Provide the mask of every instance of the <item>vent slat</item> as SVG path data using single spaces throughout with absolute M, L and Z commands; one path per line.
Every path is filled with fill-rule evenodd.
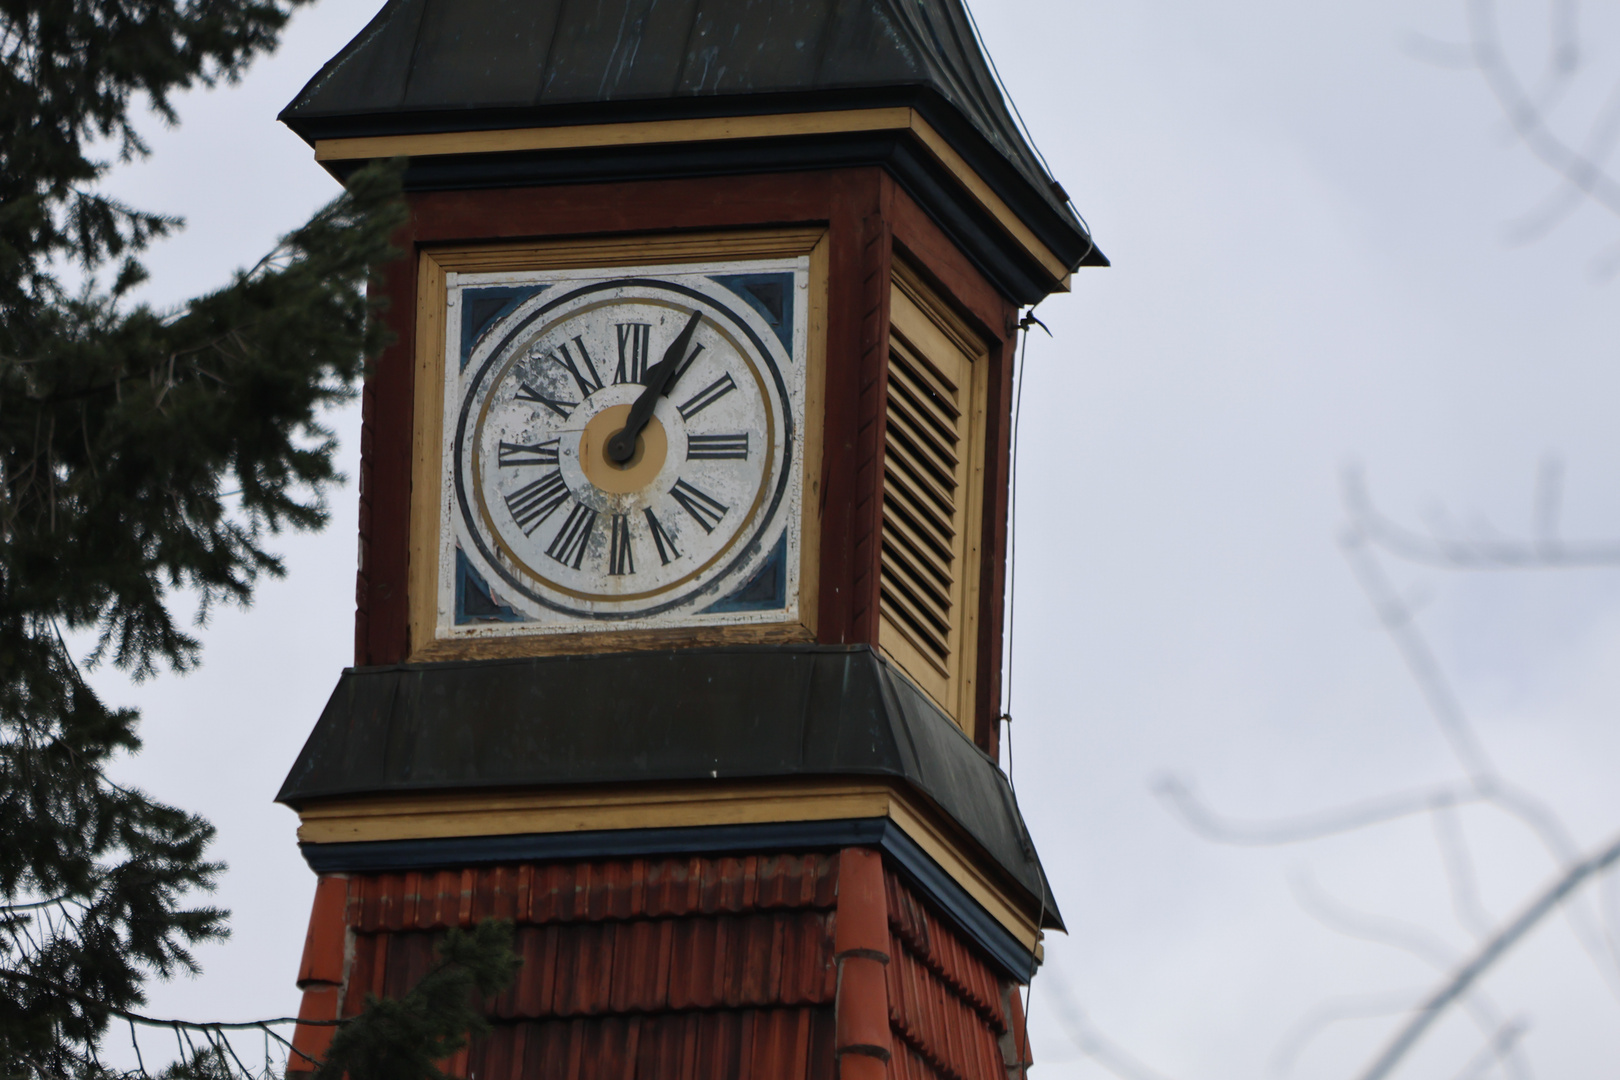
M 898 399 L 890 399 L 888 416 L 891 430 L 904 437 L 906 442 L 930 467 L 939 483 L 946 488 L 954 489 L 958 463 L 955 448 L 954 436 L 947 441 L 922 422 Z
M 900 633 L 917 651 L 922 657 L 942 675 L 948 675 L 948 651 L 920 625 L 904 607 L 897 606 L 891 593 L 885 589 L 880 598 L 880 610 L 888 624 Z
M 940 486 L 934 473 L 917 455 L 899 433 L 892 430 L 886 434 L 885 442 L 887 471 L 897 474 L 895 482 L 908 488 L 915 497 L 927 499 L 947 521 L 954 517 L 955 501 L 953 492 Z
M 928 569 L 944 588 L 949 588 L 955 579 L 951 569 L 951 555 L 948 549 L 942 547 L 939 538 L 917 529 L 906 513 L 899 512 L 892 514 L 885 514 L 882 528 L 885 534 L 894 533 L 897 543 L 901 543 Z
M 902 368 L 896 366 L 891 373 L 891 398 L 905 404 L 908 409 L 931 426 L 941 440 L 955 441 L 957 432 L 957 414 L 945 410 L 931 392 L 926 392 L 908 378 Z
M 953 420 L 961 415 L 957 402 L 958 388 L 942 376 L 901 333 L 891 338 L 891 370 L 897 367 L 914 382 L 925 388 L 929 394 Z M 902 346 L 898 351 L 892 347 L 897 341 Z
M 951 605 L 948 588 L 941 589 L 937 580 L 891 532 L 884 536 L 882 555 L 886 564 L 903 577 L 907 593 L 912 595 L 925 607 L 930 618 L 940 623 L 945 629 L 949 628 Z
M 892 571 L 883 590 L 889 595 L 893 606 L 906 612 L 908 620 L 916 631 L 928 640 L 932 649 L 941 660 L 948 660 L 951 625 L 948 614 L 943 614 L 933 609 L 911 589 L 908 581 L 899 573 Z
M 952 543 L 956 534 L 952 526 L 953 518 L 948 514 L 942 514 L 934 501 L 919 496 L 908 477 L 896 474 L 896 462 L 891 458 L 885 470 L 885 499 L 893 498 L 900 512 L 908 514 L 919 533 L 933 537 L 940 549 L 941 557 L 948 561 L 954 558 Z

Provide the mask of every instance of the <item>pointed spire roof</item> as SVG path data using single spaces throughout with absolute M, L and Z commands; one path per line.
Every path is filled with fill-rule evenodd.
M 701 116 L 751 115 L 906 104 L 919 110 L 1038 234 L 1072 233 L 1043 240 L 1074 265 L 1102 263 L 1080 221 L 1011 116 L 960 0 L 390 0 L 372 22 L 319 72 L 280 116 L 305 139 Z

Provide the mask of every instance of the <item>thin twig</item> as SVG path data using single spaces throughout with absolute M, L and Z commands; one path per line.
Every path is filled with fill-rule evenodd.
M 1483 938 L 1489 931 L 1491 920 L 1484 908 L 1480 895 L 1476 871 L 1460 818 L 1453 806 L 1436 806 L 1430 816 L 1436 842 L 1445 870 L 1454 913 L 1459 924 L 1476 938 Z
M 1343 479 L 1343 498 L 1351 521 L 1350 534 L 1371 543 L 1406 561 L 1455 570 L 1577 569 L 1620 566 L 1620 542 L 1604 541 L 1571 543 L 1543 530 L 1530 542 L 1479 538 L 1466 539 L 1421 533 L 1401 525 L 1380 513 L 1371 502 L 1360 470 L 1349 469 Z M 1538 512 L 1539 523 L 1545 525 L 1546 506 Z M 1539 502 L 1548 498 L 1544 491 Z
M 1346 1020 L 1376 1018 L 1403 1012 L 1410 1008 L 1412 1001 L 1420 997 L 1420 990 L 1408 993 L 1389 993 L 1338 998 L 1318 1005 L 1298 1020 L 1285 1034 L 1268 1061 L 1268 1073 L 1277 1080 L 1282 1080 L 1292 1073 L 1298 1058 L 1315 1038 L 1330 1025 Z
M 1485 1075 L 1506 1051 L 1515 1049 L 1530 1026 L 1526 1019 L 1517 1018 L 1507 1022 L 1488 1039 L 1486 1043 L 1453 1079 L 1456 1080 L 1474 1080 Z
M 1177 813 L 1186 826 L 1209 841 L 1238 846 L 1279 846 L 1312 841 L 1434 811 L 1438 808 L 1481 802 L 1487 797 L 1472 784 L 1438 785 L 1298 817 L 1242 822 L 1216 814 L 1199 799 L 1188 780 L 1166 774 L 1152 781 L 1152 790 Z
M 1457 962 L 1455 950 L 1422 927 L 1387 917 L 1356 911 L 1328 895 L 1304 871 L 1298 871 L 1289 878 L 1296 900 L 1306 913 L 1324 925 L 1340 933 L 1406 952 L 1433 968 L 1442 972 L 1452 969 Z M 1488 1037 L 1501 1030 L 1504 1023 L 1496 1006 L 1482 991 L 1475 990 L 1466 995 L 1465 1004 L 1472 1018 Z M 1511 1045 L 1504 1050 L 1501 1062 L 1504 1071 L 1515 1077 L 1527 1080 L 1531 1077 L 1529 1065 Z
M 1379 619 L 1410 671 L 1454 755 L 1476 787 L 1499 774 L 1492 760 L 1468 722 L 1460 703 L 1442 674 L 1437 660 L 1414 624 L 1412 611 L 1400 597 L 1390 580 L 1368 550 L 1366 535 L 1353 525 L 1341 534 L 1341 549 Z
M 92 995 L 78 991 L 46 978 L 20 971 L 0 969 L 0 977 L 24 981 L 78 1001 L 113 1016 L 147 1026 L 202 1032 L 209 1031 L 261 1029 L 268 1025 L 292 1024 L 304 1026 L 341 1026 L 350 1022 L 346 1019 L 326 1021 L 287 1017 L 270 1018 L 238 1022 L 214 1021 L 204 1022 L 156 1018 L 111 1006 Z
M 0 905 L 0 912 L 20 912 L 35 909 L 51 907 L 66 902 L 70 902 L 83 906 L 81 901 L 73 899 L 68 893 L 63 895 L 42 900 L 16 904 L 10 904 Z
M 144 1066 L 144 1062 L 139 1045 L 138 1038 L 134 1022 L 126 1019 L 130 1031 L 131 1041 L 137 1060 L 138 1068 L 142 1077 L 147 1077 L 148 1074 Z
M 1052 992 L 1048 997 L 1067 1036 L 1079 1051 L 1104 1069 L 1122 1080 L 1168 1080 L 1165 1076 L 1141 1062 L 1108 1038 L 1093 1025 L 1082 1009 L 1075 1003 L 1066 983 L 1050 964 L 1043 974 L 1043 984 Z
M 1354 471 L 1346 475 L 1345 498 L 1351 521 L 1341 539 L 1341 547 L 1383 626 L 1412 675 L 1450 747 L 1478 791 L 1487 801 L 1522 821 L 1563 868 L 1575 863 L 1579 848 L 1562 820 L 1544 801 L 1510 782 L 1499 772 L 1484 749 L 1457 696 L 1417 624 L 1414 611 L 1403 600 L 1369 546 L 1362 522 L 1379 517 Z M 1604 927 L 1602 910 L 1595 916 L 1582 905 L 1570 905 L 1565 911 L 1576 938 L 1615 996 L 1620 997 L 1620 953 L 1613 927 Z
M 1470 0 L 1467 7 L 1470 42 L 1475 63 L 1514 133 L 1538 159 L 1598 205 L 1620 216 L 1620 183 L 1606 173 L 1601 164 L 1572 149 L 1549 128 L 1540 109 L 1516 77 L 1504 54 L 1496 28 L 1493 0 Z
M 1620 858 L 1620 835 L 1591 856 L 1576 863 L 1558 878 L 1520 914 L 1498 931 L 1431 996 L 1360 1076 L 1360 1080 L 1384 1080 L 1448 1008 L 1464 996 L 1483 975 L 1551 912 L 1589 880 L 1611 868 Z

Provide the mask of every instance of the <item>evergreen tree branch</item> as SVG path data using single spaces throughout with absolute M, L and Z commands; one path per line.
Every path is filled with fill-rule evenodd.
M 213 832 L 206 822 L 106 780 L 103 765 L 114 754 L 139 749 L 134 710 L 107 708 L 87 685 L 56 627 L 99 628 L 98 653 L 142 678 L 164 663 L 182 670 L 196 662 L 196 640 L 178 626 L 166 600 L 175 587 L 195 589 L 203 607 L 220 598 L 247 603 L 260 574 L 282 571 L 260 538 L 281 528 L 316 529 L 326 520 L 321 491 L 339 478 L 331 462 L 335 443 L 317 420 L 320 409 L 347 398 L 365 357 L 382 342 L 365 289 L 373 267 L 389 256 L 388 236 L 397 222 L 397 168 L 373 172 L 280 245 L 276 256 L 168 319 L 141 307 L 121 312 L 106 296 L 53 308 L 0 308 L 0 352 L 31 357 L 26 365 L 0 360 L 0 716 L 0 902 L 33 901 L 44 894 L 78 906 L 8 911 L 0 966 L 76 987 L 112 1009 L 133 1010 L 147 975 L 197 970 L 191 947 L 225 934 L 224 911 L 184 904 L 187 892 L 210 889 L 221 868 L 203 857 Z M 94 1067 L 92 1048 L 113 1013 L 39 991 L 22 1001 L 0 1002 L 0 1073 L 64 1078 Z M 97 390 L 65 402 L 50 397 L 86 385 Z M 221 492 L 238 488 L 229 508 Z
M 466 1045 L 469 1037 L 485 1033 L 489 1027 L 482 1002 L 510 985 L 521 960 L 512 949 L 512 923 L 485 919 L 471 934 L 452 927 L 439 946 L 439 961 L 403 999 L 367 998 L 365 1021 L 342 1028 L 334 1038 L 325 1061 L 313 1080 L 390 1080 L 407 1078 L 450 1080 L 437 1065 Z

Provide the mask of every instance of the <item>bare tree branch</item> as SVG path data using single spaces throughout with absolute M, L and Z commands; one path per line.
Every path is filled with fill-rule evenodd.
M 1475 63 L 1514 133 L 1537 158 L 1592 201 L 1612 213 L 1620 216 L 1620 182 L 1607 174 L 1601 161 L 1574 149 L 1551 129 L 1541 108 L 1517 77 L 1503 50 L 1497 29 L 1494 0 L 1469 0 L 1467 10 L 1470 44 Z
M 1356 911 L 1325 893 L 1307 873 L 1300 871 L 1290 876 L 1290 885 L 1301 908 L 1322 924 L 1342 934 L 1390 947 L 1412 955 L 1434 969 L 1444 972 L 1454 968 L 1458 961 L 1456 951 L 1439 938 L 1422 927 L 1395 919 Z M 1482 991 L 1475 990 L 1465 996 L 1467 1011 L 1488 1038 L 1503 1029 L 1504 1023 L 1496 1006 Z M 1510 1043 L 1501 1060 L 1502 1069 L 1511 1076 L 1528 1080 L 1532 1074 L 1528 1064 Z
M 1192 831 L 1210 841 L 1237 846 L 1277 846 L 1312 841 L 1448 807 L 1484 801 L 1485 797 L 1474 784 L 1439 785 L 1302 816 L 1261 821 L 1240 821 L 1215 814 L 1197 797 L 1190 780 L 1167 774 L 1154 779 L 1150 787 Z
M 1276 1080 L 1283 1080 L 1292 1073 L 1298 1058 L 1315 1038 L 1331 1025 L 1347 1020 L 1377 1018 L 1408 1011 L 1414 1001 L 1421 999 L 1421 991 L 1339 997 L 1319 1004 L 1294 1024 L 1283 1037 L 1268 1062 L 1268 1073 Z
M 1423 927 L 1390 917 L 1370 914 L 1352 909 L 1325 893 L 1306 869 L 1296 868 L 1289 876 L 1290 887 L 1299 906 L 1314 919 L 1338 933 L 1390 947 L 1409 954 L 1442 971 L 1451 969 L 1458 961 L 1457 951 Z
M 1589 857 L 1576 863 L 1558 878 L 1520 914 L 1496 933 L 1429 998 L 1360 1076 L 1359 1080 L 1384 1080 L 1448 1008 L 1462 998 L 1483 975 L 1547 916 L 1588 881 L 1620 862 L 1620 835 Z
M 1050 993 L 1047 998 L 1065 1033 L 1076 1048 L 1104 1069 L 1122 1080 L 1169 1080 L 1166 1076 L 1145 1065 L 1100 1032 L 1076 1003 L 1066 983 L 1056 969 L 1049 964 L 1042 974 L 1042 984 Z
M 1478 792 L 1492 804 L 1523 821 L 1558 863 L 1567 868 L 1577 860 L 1579 848 L 1565 825 L 1544 801 L 1508 781 L 1491 761 L 1408 607 L 1372 552 L 1361 522 L 1378 516 L 1358 476 L 1353 470 L 1346 475 L 1345 498 L 1351 521 L 1341 538 L 1341 548 L 1382 624 L 1409 669 L 1444 736 Z M 1614 925 L 1603 926 L 1604 911 L 1595 915 L 1578 903 L 1565 908 L 1573 933 L 1613 993 L 1620 998 L 1620 947 Z M 1543 527 L 1555 527 L 1556 497 L 1539 498 Z M 1544 467 L 1542 489 L 1554 486 Z
M 1407 561 L 1452 570 L 1561 569 L 1620 567 L 1620 541 L 1570 542 L 1557 537 L 1556 522 L 1561 497 L 1562 469 L 1556 462 L 1544 463 L 1537 494 L 1537 537 L 1532 541 L 1501 540 L 1494 538 L 1457 538 L 1421 533 L 1401 525 L 1380 513 L 1370 500 L 1359 468 L 1346 469 L 1343 481 L 1343 496 L 1350 523 L 1347 533 Z
M 1445 870 L 1454 914 L 1459 924 L 1476 938 L 1483 938 L 1489 931 L 1492 921 L 1481 900 L 1473 859 L 1464 834 L 1461 819 L 1454 806 L 1436 806 L 1430 816 L 1436 841 Z
M 1368 550 L 1367 537 L 1352 525 L 1341 535 L 1340 544 L 1353 573 L 1366 594 L 1385 631 L 1389 634 L 1410 671 L 1455 757 L 1477 787 L 1484 781 L 1497 775 L 1496 767 L 1469 723 L 1461 706 L 1441 672 L 1437 660 L 1414 624 L 1412 611 L 1400 597 L 1387 576 Z
M 1485 1075 L 1498 1061 L 1511 1051 L 1515 1051 L 1524 1034 L 1529 1030 L 1528 1022 L 1520 1018 L 1506 1023 L 1492 1035 L 1487 1042 L 1453 1079 L 1456 1080 L 1474 1080 Z

